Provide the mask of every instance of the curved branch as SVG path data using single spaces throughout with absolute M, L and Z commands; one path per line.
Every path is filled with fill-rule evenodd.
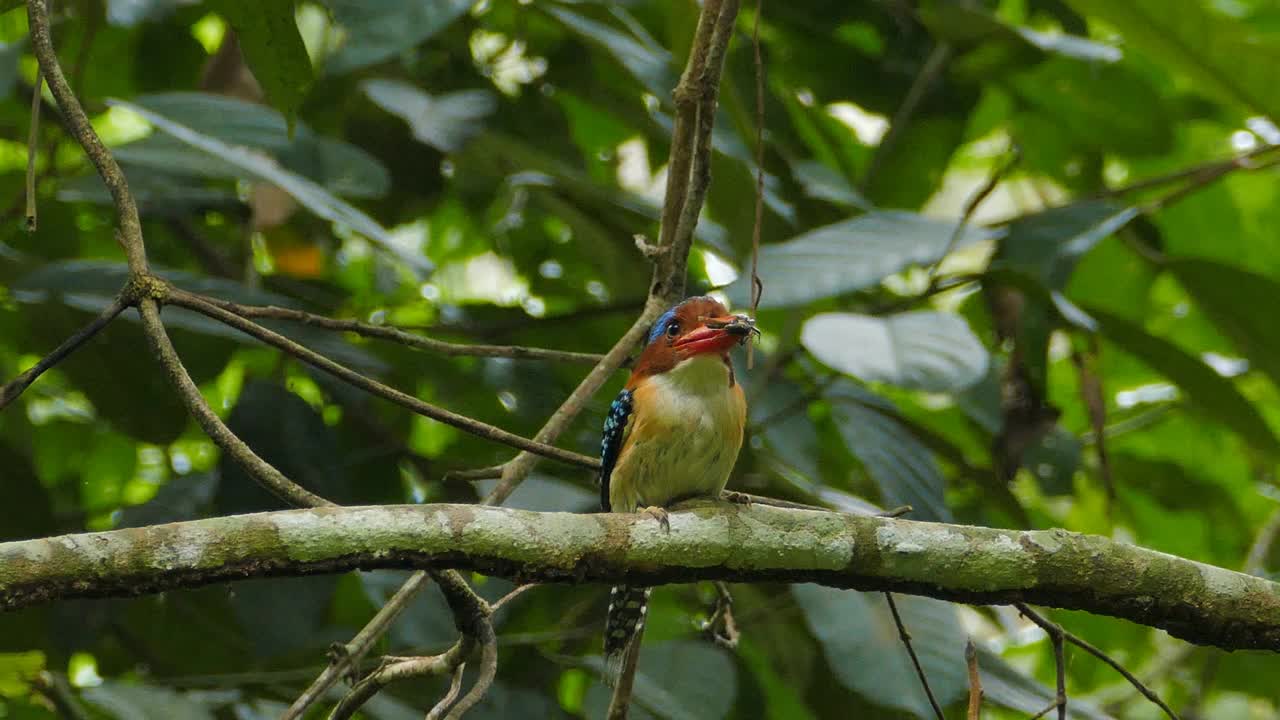
M 468 505 L 439 505 L 309 509 L 214 518 L 160 526 L 0 543 L 0 609 L 14 609 L 72 597 L 121 597 L 263 576 L 296 575 L 376 568 L 463 568 L 524 581 L 660 584 L 705 580 L 814 582 L 836 587 L 925 595 L 953 601 L 988 604 L 1026 603 L 1090 611 L 1165 629 L 1177 637 L 1226 649 L 1280 649 L 1280 583 L 1097 537 L 1061 531 L 1017 531 L 770 507 L 758 504 L 725 506 L 705 501 L 671 514 L 669 534 L 642 515 L 541 513 Z
M 599 461 L 593 458 L 529 439 L 502 429 L 424 402 L 415 397 L 371 379 L 264 327 L 211 303 L 201 296 L 170 287 L 165 302 L 198 312 L 221 322 L 285 352 L 356 387 L 424 416 L 490 440 L 542 455 L 569 464 L 592 469 L 599 468 Z

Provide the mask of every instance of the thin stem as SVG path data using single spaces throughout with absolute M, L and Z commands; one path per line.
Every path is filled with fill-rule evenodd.
M 26 390 L 38 377 L 64 359 L 100 332 L 129 305 L 123 298 L 117 298 L 93 320 L 79 330 L 33 366 L 0 388 L 0 410 L 4 409 Z
M 928 285 L 923 295 L 927 297 L 938 288 L 938 272 L 942 263 L 955 249 L 974 214 L 986 198 L 992 193 L 999 183 L 1018 162 L 1021 155 L 1019 148 L 1014 146 L 1007 159 L 994 167 L 984 183 L 967 201 L 960 218 L 949 238 L 946 246 L 928 270 Z
M 352 332 L 362 336 L 386 340 L 448 356 L 465 356 L 519 359 L 534 359 L 581 363 L 597 363 L 603 356 L 598 354 L 573 352 L 522 346 L 480 345 L 446 342 L 403 331 L 394 327 L 374 325 L 351 320 L 336 319 L 295 309 L 273 306 L 244 305 L 211 297 L 205 296 L 207 302 L 244 318 L 269 319 L 281 319 L 330 330 Z
M 356 635 L 351 641 L 334 653 L 332 661 L 311 684 L 291 705 L 282 716 L 282 720 L 292 720 L 299 717 L 345 675 L 358 665 L 369 649 L 386 631 L 407 605 L 427 584 L 429 579 L 425 571 L 417 571 L 409 578 Z
M 143 297 L 138 306 L 144 331 L 153 352 L 182 402 L 216 445 L 234 461 L 241 465 L 252 477 L 284 502 L 299 507 L 334 506 L 331 502 L 310 492 L 293 482 L 259 456 L 232 432 L 209 406 L 180 359 L 161 321 L 159 306 L 153 298 Z
M 966 720 L 980 720 L 980 714 L 983 696 L 983 691 L 978 664 L 977 651 L 972 639 L 966 641 L 965 654 L 968 682 L 968 698 Z
M 1157 695 L 1119 663 L 1091 644 L 1047 619 L 1032 609 L 1025 603 L 1013 603 L 1020 613 L 1045 630 L 1052 638 L 1056 635 L 1087 652 L 1111 667 L 1122 676 L 1145 697 L 1160 708 L 1173 720 L 1178 720 L 1178 715 Z
M 147 273 L 148 268 L 137 206 L 128 188 L 126 179 L 119 165 L 93 129 L 82 107 L 65 78 L 52 43 L 46 0 L 27 0 L 28 20 L 33 51 L 38 60 L 41 72 L 62 112 L 65 125 L 82 147 L 101 176 L 111 195 L 117 212 L 120 229 L 117 239 L 124 249 L 131 273 L 138 275 Z
M 934 46 L 912 83 L 892 119 L 888 130 L 873 154 L 861 183 L 861 187 L 865 192 L 871 189 L 881 169 L 897 145 L 923 100 L 941 77 L 952 56 L 951 44 L 940 42 Z
M 204 297 L 174 288 L 169 291 L 168 302 L 203 314 L 248 334 L 352 385 L 414 412 L 489 440 L 532 452 L 572 465 L 593 469 L 599 468 L 599 461 L 590 457 L 538 442 L 454 412 L 427 403 L 396 389 L 371 379 L 264 327 L 211 303 Z
M 465 667 L 465 663 L 459 663 L 453 672 L 451 679 L 450 687 L 446 694 L 426 715 L 426 720 L 440 720 L 448 709 L 457 699 L 460 695 Z
M 36 164 L 38 152 L 38 148 L 40 117 L 42 102 L 41 90 L 43 82 L 43 74 L 37 71 L 30 112 L 30 123 L 27 148 L 27 164 L 25 182 L 26 208 L 25 207 L 26 227 L 27 232 L 36 232 L 38 224 L 38 212 L 36 192 Z M 49 162 L 54 162 L 51 154 Z
M 901 618 L 895 602 L 891 593 L 885 591 L 884 595 L 890 609 L 901 639 L 907 651 L 930 704 L 938 720 L 945 720 L 944 714 L 934 695 L 925 672 L 911 643 L 911 637 Z

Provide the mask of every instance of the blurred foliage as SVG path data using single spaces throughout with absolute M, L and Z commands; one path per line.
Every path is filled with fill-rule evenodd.
M 913 504 L 915 517 L 1008 527 L 1057 527 L 1102 534 L 1214 564 L 1277 576 L 1280 551 L 1263 530 L 1276 518 L 1280 352 L 1268 310 L 1280 281 L 1280 188 L 1273 169 L 1280 13 L 1266 0 L 1041 0 L 826 2 L 768 3 L 760 31 L 767 76 L 761 327 L 754 368 L 742 367 L 753 418 L 731 487 L 840 508 Z M 281 305 L 422 330 L 438 338 L 604 352 L 643 302 L 649 272 L 632 238 L 655 237 L 673 112 L 669 95 L 689 47 L 698 7 L 676 1 L 316 0 L 258 5 L 237 0 L 87 0 L 57 3 L 53 29 L 64 67 L 139 196 L 151 261 L 178 285 L 240 302 Z M 349 638 L 400 583 L 397 572 L 332 577 L 266 580 L 130 600 L 67 603 L 0 616 L 0 718 L 53 718 L 34 682 L 42 671 L 66 674 L 91 718 L 273 718 L 319 671 L 327 644 Z M 0 415 L 0 540 L 280 507 L 215 450 L 169 393 L 129 312 Z M 666 587 L 655 592 L 636 695 L 638 718 L 931 718 L 882 597 L 809 586 L 734 588 L 742 645 L 730 654 L 697 632 L 715 602 L 709 586 Z M 164 314 L 183 358 L 211 404 L 252 447 L 304 486 L 342 503 L 475 501 L 489 485 L 440 482 L 444 472 L 501 463 L 512 451 L 375 401 L 205 319 L 170 308 Z M 39 230 L 22 230 L 28 118 L 36 71 L 19 2 L 3 0 L 0 38 L 0 377 L 13 377 L 103 307 L 125 277 L 105 190 L 50 110 L 38 138 Z M 499 684 L 470 717 L 598 717 L 608 697 L 596 679 L 606 592 L 598 587 L 540 587 L 499 614 Z M 276 330 L 421 398 L 531 436 L 583 374 L 582 366 L 435 356 L 280 322 Z M 1045 636 L 1007 608 L 966 608 L 906 596 L 897 601 L 940 701 L 961 713 L 965 636 L 978 640 L 990 718 L 1027 717 L 1050 702 L 1055 665 Z M 1188 717 L 1265 718 L 1280 714 L 1280 657 L 1190 647 L 1149 629 L 1079 612 L 1053 616 L 1127 665 Z M 691 263 L 691 291 L 717 291 L 746 307 L 754 194 L 755 80 L 746 7 L 729 58 L 716 130 L 713 183 Z M 1067 648 L 1072 716 L 1155 718 L 1159 713 L 1093 657 Z M 510 501 L 520 508 L 592 510 L 592 477 L 546 461 Z M 443 602 L 429 589 L 375 650 L 438 652 L 454 639 Z M 439 679 L 393 685 L 363 711 L 376 720 L 417 717 L 445 691 Z M 590 454 L 619 375 L 560 442 Z M 1115 188 L 1251 152 L 1251 162 L 1166 183 L 1117 194 Z M 962 208 L 1016 145 L 1021 157 L 957 235 Z M 482 594 L 497 598 L 510 583 L 475 577 Z

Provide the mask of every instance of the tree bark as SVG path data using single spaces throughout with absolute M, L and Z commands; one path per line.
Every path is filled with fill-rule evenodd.
M 471 505 L 442 505 L 320 508 L 214 518 L 149 527 L 0 543 L 0 609 L 14 609 L 66 598 L 130 596 L 254 577 L 297 575 L 380 568 L 460 568 L 527 582 L 590 582 L 650 585 L 701 580 L 814 582 L 835 587 L 907 593 L 978 604 L 1030 603 L 1109 615 L 1160 628 L 1189 641 L 1231 649 L 1280 649 L 1280 583 L 1101 538 L 1062 531 L 1016 531 L 763 506 L 729 506 L 704 500 L 671 513 L 669 534 L 646 515 L 541 513 Z

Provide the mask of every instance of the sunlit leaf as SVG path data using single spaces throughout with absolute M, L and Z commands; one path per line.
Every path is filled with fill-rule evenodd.
M 294 2 L 275 2 L 264 5 L 252 0 L 214 0 L 213 6 L 229 23 L 234 29 L 246 62 L 271 103 L 279 109 L 292 129 L 299 108 L 313 80 L 312 64 L 295 22 Z
M 446 152 L 456 150 L 470 137 L 481 129 L 481 121 L 496 109 L 497 101 L 493 94 L 482 90 L 469 90 L 432 96 L 406 83 L 389 80 L 368 80 L 362 83 L 362 89 L 379 106 L 409 123 L 414 139 Z
M 414 47 L 447 27 L 462 15 L 474 4 L 473 0 L 383 0 L 373 4 L 365 0 L 326 0 L 326 4 L 346 31 L 345 42 L 334 56 L 328 59 L 324 69 L 334 73 L 346 73 L 377 63 Z
M 807 320 L 801 333 L 801 343 L 816 357 L 827 365 L 865 381 L 884 382 L 908 388 L 933 392 L 948 392 L 961 390 L 980 380 L 986 372 L 988 361 L 987 351 L 960 315 L 927 311 L 919 311 L 883 317 L 846 313 L 821 313 Z
M 761 307 L 786 307 L 867 288 L 911 265 L 936 261 L 945 251 L 955 230 L 955 223 L 930 219 L 913 213 L 897 211 L 876 211 L 856 218 L 813 230 L 782 243 L 761 246 L 758 271 L 768 284 L 768 292 L 762 297 Z M 997 237 L 999 233 L 971 226 L 965 229 L 956 244 L 957 248 Z M 730 299 L 737 305 L 748 305 L 749 279 L 740 279 L 728 288 Z

